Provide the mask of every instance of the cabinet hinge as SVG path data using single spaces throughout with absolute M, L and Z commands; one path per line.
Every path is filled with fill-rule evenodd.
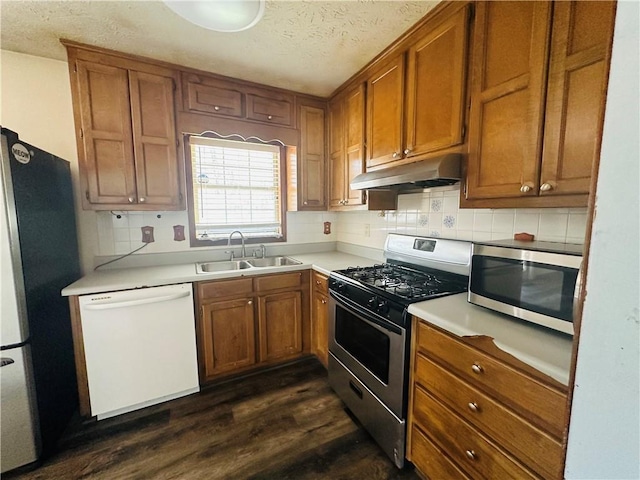
M 463 125 L 462 128 L 461 137 L 463 141 L 464 142 L 467 129 L 466 125 Z
M 367 192 L 368 191 L 364 190 L 362 196 L 363 203 L 366 204 L 367 202 Z
M 73 68 L 74 73 L 77 73 L 78 71 L 77 62 L 74 62 L 74 70 Z
M 83 128 L 80 128 L 80 138 L 84 138 Z
M 89 200 L 90 200 L 90 197 L 89 192 L 90 191 L 86 190 L 85 195 L 86 199 Z
M 204 319 L 204 306 L 203 304 L 200 308 L 201 315 L 201 319 Z

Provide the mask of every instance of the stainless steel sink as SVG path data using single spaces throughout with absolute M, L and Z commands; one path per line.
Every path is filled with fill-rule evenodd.
M 196 263 L 196 273 L 208 273 L 226 271 L 230 271 L 246 269 L 253 268 L 247 261 L 241 260 L 235 261 L 224 261 L 210 262 Z
M 196 273 L 201 274 L 228 271 L 242 270 L 246 269 L 257 268 L 273 267 L 293 265 L 298 265 L 302 263 L 289 257 L 281 256 L 273 256 L 275 257 L 253 258 L 245 260 L 222 261 L 206 262 L 196 263 Z
M 272 267 L 279 266 L 298 265 L 302 263 L 289 257 L 281 256 L 273 256 L 275 257 L 255 258 L 246 260 L 246 262 L 255 267 Z

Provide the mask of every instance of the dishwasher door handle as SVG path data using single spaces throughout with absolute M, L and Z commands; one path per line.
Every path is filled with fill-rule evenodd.
M 177 299 L 189 296 L 191 291 L 183 291 L 178 293 L 168 295 L 151 297 L 132 300 L 108 302 L 84 305 L 84 308 L 88 310 L 103 310 L 121 308 L 142 305 L 153 303 L 158 303 Z

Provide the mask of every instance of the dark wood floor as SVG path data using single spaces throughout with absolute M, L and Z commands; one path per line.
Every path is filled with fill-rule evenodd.
M 317 360 L 310 358 L 294 364 L 204 389 L 200 393 L 135 412 L 99 422 L 74 420 L 60 443 L 60 451 L 33 472 L 5 475 L 5 479 L 253 479 L 303 480 L 322 479 L 380 479 L 418 479 L 412 470 L 398 470 L 362 428 L 353 421 L 327 383 L 326 372 Z

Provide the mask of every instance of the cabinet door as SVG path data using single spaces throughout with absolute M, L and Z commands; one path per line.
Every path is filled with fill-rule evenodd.
M 594 2 L 557 2 L 554 7 L 545 126 L 540 193 L 544 195 L 589 193 L 592 167 L 599 155 L 607 87 L 610 53 L 614 22 L 615 2 L 598 1 Z
M 466 72 L 468 17 L 469 6 L 467 6 L 439 25 L 408 50 L 407 81 L 407 112 L 406 131 L 407 135 L 405 155 L 410 157 L 434 151 L 462 143 L 463 139 L 464 100 Z
M 345 195 L 346 205 L 351 206 L 355 206 L 364 204 L 364 195 L 362 190 L 351 190 L 350 185 L 351 180 L 364 171 L 365 139 L 364 121 L 365 119 L 365 88 L 364 84 L 360 84 L 355 88 L 348 92 L 345 98 L 344 122 L 345 134 L 345 170 L 346 174 L 345 185 Z
M 366 166 L 367 170 L 402 159 L 403 151 L 403 113 L 404 91 L 404 55 L 399 55 L 374 73 L 367 82 L 367 155 Z
M 246 94 L 247 110 L 247 118 L 267 123 L 289 126 L 293 125 L 294 118 L 293 107 L 293 97 L 286 95 L 280 95 L 276 94 L 270 95 L 266 93 L 262 95 L 254 94 Z
M 261 362 L 294 356 L 302 352 L 302 295 L 300 291 L 295 291 L 263 296 L 259 297 L 259 318 L 260 358 Z
M 325 174 L 326 170 L 325 151 L 325 109 L 302 105 L 300 109 L 300 133 L 301 137 L 300 144 L 298 176 L 299 210 L 309 209 L 318 210 L 326 209 L 325 194 Z
M 206 304 L 202 306 L 201 330 L 201 358 L 203 359 L 204 379 L 208 379 L 217 375 L 255 364 L 256 363 L 255 346 L 254 313 L 253 302 L 251 298 L 243 298 Z
M 181 203 L 179 184 L 173 96 L 173 78 L 146 73 L 130 71 L 129 76 L 136 173 L 138 203 L 161 206 L 175 206 Z
M 83 197 L 83 207 L 88 208 L 103 204 L 122 204 L 135 203 L 137 198 L 134 163 L 134 149 L 132 139 L 128 76 L 126 69 L 77 60 L 77 83 L 80 115 L 82 127 L 83 152 L 79 152 L 81 159 L 81 167 L 86 178 L 86 190 Z
M 184 96 L 185 107 L 192 112 L 212 114 L 240 118 L 244 117 L 244 110 L 243 93 L 231 83 L 208 77 L 189 74 L 183 74 Z
M 551 16 L 551 2 L 524 1 L 476 2 L 476 21 L 473 39 L 469 144 L 466 199 L 517 197 L 523 195 L 537 195 L 541 154 L 542 125 L 547 68 L 547 40 L 549 36 Z
M 327 277 L 314 272 L 312 279 L 312 304 L 311 321 L 312 353 L 316 355 L 321 362 L 327 367 L 328 363 L 328 317 L 329 313 L 328 308 L 328 292 Z
M 344 147 L 345 142 L 344 117 L 344 100 L 341 96 L 330 102 L 328 111 L 329 119 L 329 136 L 330 134 L 329 147 L 330 152 L 329 159 L 330 180 L 329 191 L 329 207 L 340 207 L 345 199 L 346 177 Z

